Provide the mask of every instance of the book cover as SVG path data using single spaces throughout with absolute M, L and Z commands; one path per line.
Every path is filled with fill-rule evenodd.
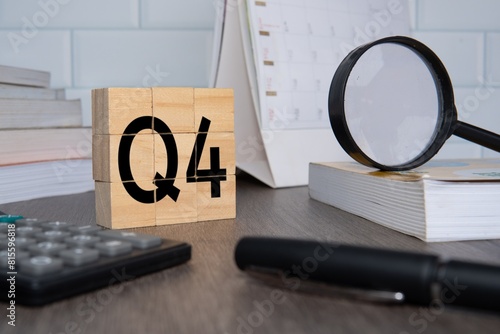
M 386 178 L 397 181 L 412 182 L 426 180 L 453 181 L 500 181 L 500 159 L 466 159 L 462 160 L 437 160 L 431 161 L 418 168 L 407 171 L 392 172 L 386 171 L 382 171 L 362 165 L 356 162 L 336 162 L 314 163 L 316 164 L 351 172 L 377 177 Z

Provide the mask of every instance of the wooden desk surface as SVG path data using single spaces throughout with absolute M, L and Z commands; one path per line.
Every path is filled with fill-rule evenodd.
M 233 258 L 235 245 L 241 236 L 254 235 L 310 238 L 319 240 L 423 252 L 431 252 L 449 257 L 500 264 L 500 240 L 428 244 L 310 199 L 306 187 L 273 190 L 248 177 L 239 175 L 237 186 L 237 219 L 140 229 L 145 232 L 168 238 L 186 241 L 193 245 L 193 258 L 186 264 L 142 277 L 124 284 L 122 288 L 96 291 L 38 308 L 17 307 L 16 329 L 6 324 L 6 303 L 0 303 L 2 320 L 0 326 L 1 333 L 199 333 L 385 333 L 499 333 L 500 316 L 496 314 L 448 307 L 432 308 L 407 305 L 386 305 L 355 301 L 343 298 L 285 291 L 283 303 L 268 305 L 274 288 L 237 270 Z M 0 210 L 30 217 L 63 220 L 80 224 L 95 223 L 94 192 L 1 205 Z M 264 304 L 269 307 L 263 311 L 258 309 Z

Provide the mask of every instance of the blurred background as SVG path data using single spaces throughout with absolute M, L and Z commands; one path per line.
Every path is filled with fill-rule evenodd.
M 51 88 L 65 88 L 67 98 L 80 98 L 82 102 L 84 125 L 91 126 L 90 89 L 99 87 L 188 86 L 201 87 L 209 85 L 213 56 L 214 27 L 221 18 L 219 11 L 225 0 L 0 0 L 0 64 L 51 71 Z M 455 87 L 456 102 L 460 120 L 500 133 L 500 18 L 500 0 L 411 0 L 412 35 L 432 48 L 442 59 L 448 69 Z M 498 156 L 493 152 L 453 137 L 443 157 L 479 157 Z M 229 0 L 233 7 L 242 4 L 243 0 Z

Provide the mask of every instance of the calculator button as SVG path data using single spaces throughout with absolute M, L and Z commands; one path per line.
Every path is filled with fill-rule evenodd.
M 40 225 L 45 229 L 56 230 L 65 230 L 71 227 L 75 226 L 75 224 L 66 222 L 56 221 L 52 221 L 48 222 L 45 222 Z
M 70 249 L 64 250 L 59 253 L 59 257 L 67 264 L 73 266 L 80 266 L 89 263 L 93 262 L 99 258 L 99 251 L 95 249 L 83 248 L 74 248 Z
M 100 238 L 92 235 L 80 234 L 78 235 L 74 235 L 65 239 L 65 242 L 70 245 L 81 247 L 89 247 L 102 240 Z
M 62 250 L 66 248 L 65 244 L 49 241 L 43 241 L 29 247 L 28 249 L 32 252 L 37 254 L 46 255 L 54 255 L 58 253 Z
M 17 237 L 16 236 L 15 241 L 12 242 L 18 250 L 19 249 L 24 249 L 37 242 L 36 241 L 36 240 L 32 238 L 22 237 Z M 5 249 L 9 247 L 9 240 L 7 239 L 1 239 L 0 237 L 0 249 Z
M 8 268 L 8 262 L 9 258 L 8 256 L 9 252 L 6 250 L 0 250 L 0 268 Z M 14 258 L 16 262 L 29 257 L 29 253 L 28 252 L 20 251 L 16 251 L 15 254 L 15 258 Z
M 33 238 L 21 237 L 16 237 L 15 242 L 15 244 L 16 248 L 20 249 L 24 249 L 30 247 L 28 246 L 32 245 L 36 243 L 36 240 Z
M 57 272 L 63 268 L 63 260 L 44 255 L 37 256 L 21 260 L 20 263 L 20 272 L 30 274 L 36 276 L 40 276 L 51 273 Z
M 16 227 L 15 232 L 16 232 L 16 236 L 21 237 L 31 237 L 38 233 L 42 232 L 41 228 L 30 226 L 18 226 L 20 227 Z
M 110 240 L 102 242 L 96 244 L 95 247 L 102 254 L 106 256 L 112 257 L 120 255 L 129 254 L 132 250 L 132 244 L 128 242 L 119 240 Z
M 86 225 L 82 226 L 75 226 L 68 228 L 68 231 L 79 234 L 93 234 L 102 230 L 103 230 L 103 228 L 93 225 Z
M 148 235 L 132 232 L 111 230 L 107 230 L 96 233 L 103 238 L 117 239 L 130 242 L 135 248 L 146 249 L 158 246 L 162 243 L 162 239 L 158 237 L 154 236 Z
M 70 233 L 68 232 L 57 230 L 48 230 L 40 233 L 36 234 L 36 237 L 41 240 L 52 241 L 61 241 L 65 239 L 70 236 Z

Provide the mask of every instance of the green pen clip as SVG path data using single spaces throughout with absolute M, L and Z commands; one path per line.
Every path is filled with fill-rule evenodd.
M 25 217 L 18 215 L 0 215 L 0 223 L 13 223 L 17 220 L 22 219 Z

